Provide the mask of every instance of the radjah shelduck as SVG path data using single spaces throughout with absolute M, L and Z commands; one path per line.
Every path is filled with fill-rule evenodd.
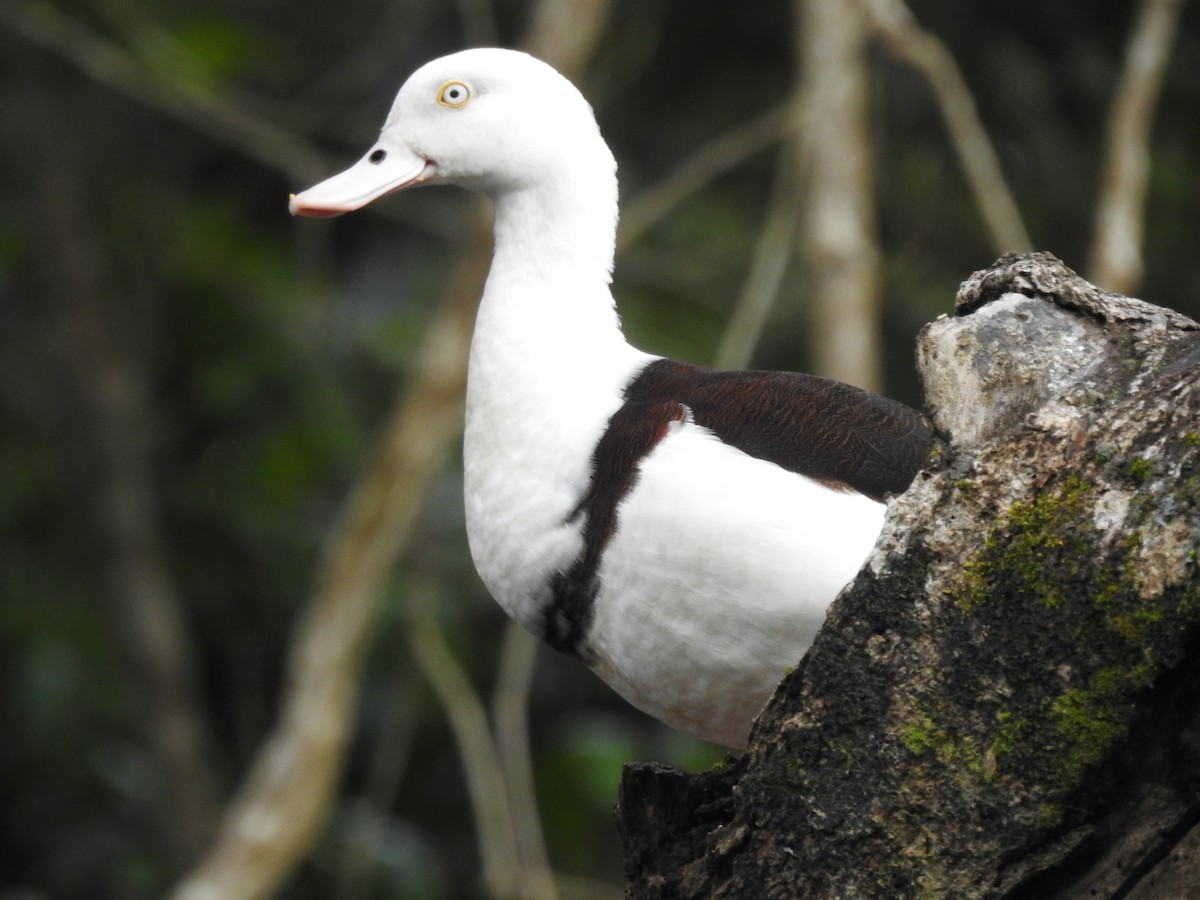
M 505 49 L 473 49 L 437 59 L 417 70 L 401 88 L 376 144 L 353 167 L 291 198 L 292 214 L 335 217 L 395 191 L 424 184 L 455 183 L 483 193 L 493 201 L 495 246 L 470 349 L 464 447 L 466 521 L 472 557 L 485 585 L 505 610 L 531 632 L 586 663 L 630 703 L 684 732 L 729 747 L 745 747 L 751 723 L 788 667 L 796 665 L 814 638 L 831 601 L 858 571 L 880 534 L 886 496 L 905 490 L 927 457 L 931 436 L 920 414 L 891 400 L 830 380 L 789 372 L 717 371 L 648 354 L 627 344 L 610 289 L 618 214 L 616 165 L 588 104 L 572 83 L 532 56 Z

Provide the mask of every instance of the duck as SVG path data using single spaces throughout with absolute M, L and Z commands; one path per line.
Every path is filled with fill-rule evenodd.
M 837 381 L 797 372 L 720 371 L 638 350 L 623 335 L 611 287 L 618 216 L 617 165 L 584 95 L 551 66 L 518 50 L 479 47 L 438 58 L 417 69 L 400 88 L 376 143 L 351 167 L 289 198 L 295 216 L 332 217 L 354 211 L 389 194 L 422 185 L 457 184 L 492 200 L 494 247 L 469 351 L 463 450 L 465 517 L 471 557 L 485 587 L 510 617 L 554 648 L 583 662 L 632 705 L 686 734 L 729 748 L 746 748 L 754 720 L 787 670 L 797 665 L 823 624 L 828 606 L 864 565 L 882 529 L 887 499 L 906 490 L 930 454 L 931 433 L 922 413 L 895 401 Z

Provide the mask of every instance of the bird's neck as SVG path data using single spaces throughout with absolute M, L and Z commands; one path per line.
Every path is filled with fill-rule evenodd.
M 515 187 L 494 195 L 495 215 L 495 254 L 491 278 L 532 287 L 562 285 L 606 287 L 611 281 L 618 213 L 615 171 L 610 166 L 580 163 L 575 171 L 565 167 L 551 173 L 542 173 L 535 183 Z
M 540 586 L 545 573 L 567 565 L 578 549 L 564 525 L 589 483 L 591 453 L 610 415 L 621 404 L 624 386 L 647 359 L 625 342 L 609 288 L 616 218 L 615 185 L 589 183 L 583 178 L 495 195 L 495 249 L 471 347 L 464 446 L 467 525 L 476 566 L 495 598 L 530 629 L 538 627 Z
M 617 220 L 617 192 L 615 169 L 609 155 L 607 167 L 601 159 L 579 159 L 577 172 L 566 166 L 541 174 L 531 183 L 495 193 L 494 255 L 480 308 L 475 341 L 502 342 L 513 355 L 512 365 L 537 369 L 537 378 L 545 378 L 560 359 L 606 367 L 606 357 L 615 356 L 623 362 L 629 351 L 622 334 L 610 288 Z

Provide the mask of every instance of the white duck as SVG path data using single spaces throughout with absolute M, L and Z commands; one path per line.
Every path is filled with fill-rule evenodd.
M 470 351 L 464 450 L 467 528 L 473 558 L 485 585 L 508 613 L 551 645 L 584 661 L 632 704 L 682 731 L 730 747 L 745 747 L 751 724 L 787 667 L 797 664 L 823 622 L 828 605 L 860 568 L 882 528 L 884 494 L 904 491 L 926 458 L 931 437 L 920 415 L 900 404 L 833 381 L 793 373 L 719 372 L 642 353 L 624 341 L 610 288 L 618 211 L 615 160 L 600 134 L 590 106 L 574 86 L 546 64 L 516 51 L 477 48 L 438 59 L 418 69 L 401 88 L 376 144 L 355 166 L 291 198 L 293 215 L 334 216 L 356 209 L 392 191 L 428 183 L 455 183 L 483 192 L 494 201 L 495 248 Z

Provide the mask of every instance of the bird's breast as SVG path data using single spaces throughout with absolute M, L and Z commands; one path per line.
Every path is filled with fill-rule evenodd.
M 632 704 L 687 733 L 728 746 L 743 746 L 752 721 L 788 667 L 797 664 L 823 622 L 828 605 L 860 568 L 882 528 L 883 506 L 857 493 L 835 490 L 724 445 L 703 428 L 686 423 L 672 430 L 640 464 L 636 483 L 619 506 L 616 528 L 598 565 L 596 598 L 585 645 L 593 668 Z
M 723 443 L 711 430 L 694 422 L 688 405 L 665 397 L 632 398 L 627 388 L 646 366 L 646 357 L 574 370 L 560 354 L 549 371 L 528 366 L 529 358 L 507 346 L 472 349 L 465 442 L 466 512 L 471 549 L 478 571 L 496 600 L 529 630 L 582 659 L 632 704 L 687 733 L 728 746 L 743 746 L 752 721 L 787 668 L 798 662 L 823 622 L 828 605 L 863 564 L 881 529 L 884 506 L 856 491 L 828 485 Z

